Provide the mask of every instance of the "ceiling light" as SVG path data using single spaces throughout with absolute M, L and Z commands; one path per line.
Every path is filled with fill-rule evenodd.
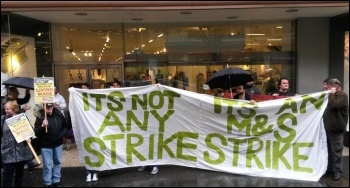
M 193 13 L 189 11 L 183 11 L 179 13 L 183 15 L 189 15 Z
M 276 26 L 277 29 L 282 29 L 284 27 L 280 26 Z
M 285 11 L 289 13 L 292 12 L 297 12 L 299 10 L 295 9 L 289 9 Z
M 79 12 L 77 13 L 75 13 L 75 15 L 80 16 L 87 16 L 87 13 Z
M 133 21 L 142 21 L 144 19 L 140 18 L 132 18 Z
M 153 42 L 153 40 L 149 40 L 149 43 Z
M 227 17 L 227 19 L 236 19 L 240 17 L 237 16 L 231 16 Z
M 158 37 L 162 37 L 163 35 L 164 34 L 160 34 L 159 36 L 158 34 Z
M 245 35 L 254 36 L 262 36 L 266 34 L 247 34 Z
M 267 41 L 281 41 L 283 39 L 279 38 L 274 38 L 276 39 L 267 39 Z

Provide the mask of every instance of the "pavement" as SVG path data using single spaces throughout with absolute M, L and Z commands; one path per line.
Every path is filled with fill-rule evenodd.
M 133 167 L 99 172 L 98 181 L 88 183 L 85 181 L 86 175 L 86 171 L 83 165 L 78 161 L 78 151 L 74 142 L 72 144 L 69 150 L 64 149 L 63 153 L 62 170 L 61 174 L 62 174 L 61 182 L 63 187 L 349 187 L 349 148 L 345 146 L 343 152 L 344 158 L 342 178 L 338 181 L 333 181 L 330 174 L 326 174 L 317 182 L 275 178 L 257 177 L 226 173 L 200 169 L 170 165 L 162 165 L 157 175 L 151 175 L 151 169 L 141 172 L 136 169 L 139 167 Z M 25 170 L 23 186 L 26 187 L 42 187 L 42 164 L 40 166 L 32 170 Z

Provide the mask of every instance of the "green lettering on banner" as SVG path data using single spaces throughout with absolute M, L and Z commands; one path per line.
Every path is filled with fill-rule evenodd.
M 197 145 L 192 143 L 184 143 L 184 139 L 187 138 L 191 138 L 197 140 L 199 136 L 199 134 L 198 133 L 184 132 L 178 132 L 177 147 L 177 157 L 178 159 L 182 159 L 191 161 L 195 162 L 197 161 L 197 157 L 188 155 L 184 155 L 183 153 L 183 149 L 185 148 L 190 149 L 197 149 Z
M 218 154 L 218 158 L 216 159 L 212 159 L 208 151 L 204 151 L 203 155 L 203 159 L 208 163 L 213 165 L 220 164 L 225 161 L 225 154 L 222 150 L 220 146 L 216 146 L 212 141 L 213 138 L 217 138 L 221 141 L 221 145 L 225 146 L 229 145 L 228 144 L 225 137 L 223 135 L 216 133 L 211 133 L 206 136 L 205 141 L 206 146 L 207 146 Z
M 175 158 L 175 156 L 173 152 L 168 145 L 171 142 L 176 139 L 178 138 L 177 133 L 175 133 L 168 138 L 169 139 L 164 140 L 164 135 L 163 133 L 159 133 L 158 146 L 157 158 L 160 159 L 164 158 L 163 157 L 163 149 L 167 151 L 168 155 L 172 158 Z
M 104 94 L 90 94 L 90 97 L 95 99 L 95 110 L 97 111 L 101 111 L 102 109 L 102 104 L 101 99 L 106 98 L 106 95 Z
M 293 144 L 293 168 L 295 171 L 311 173 L 313 172 L 313 170 L 312 168 L 304 167 L 300 167 L 299 164 L 299 160 L 307 160 L 309 159 L 308 155 L 299 155 L 299 148 L 302 147 L 313 147 L 314 145 L 314 143 L 310 142 L 312 143 L 308 142 L 310 143 L 297 143 Z
M 291 125 L 297 125 L 297 118 L 292 114 L 288 113 L 280 115 L 277 119 L 277 124 L 279 128 L 289 133 L 288 136 L 284 137 L 282 137 L 280 133 L 277 131 L 274 132 L 274 137 L 279 141 L 285 143 L 289 143 L 293 142 L 293 141 L 296 136 L 296 131 L 292 128 L 289 127 L 284 124 L 285 121 L 291 122 Z
M 133 111 L 127 111 L 127 123 L 126 121 L 127 131 L 129 132 L 131 131 L 132 121 L 142 130 L 145 131 L 147 131 L 149 118 L 149 111 L 143 111 L 144 115 L 143 117 L 144 117 L 143 123 L 141 123 L 134 113 Z
M 137 110 L 137 103 L 140 104 L 143 110 L 147 110 L 147 94 L 144 94 L 142 95 L 143 99 L 142 99 L 137 95 L 132 95 L 132 110 Z
M 239 147 L 241 143 L 246 143 L 247 141 L 247 139 L 242 139 L 228 138 L 228 142 L 229 141 L 233 143 L 233 154 L 232 165 L 233 167 L 237 167 L 238 165 L 239 155 L 238 155 L 240 152 L 240 147 Z
M 149 100 L 149 106 L 153 109 L 161 109 L 164 105 L 164 97 L 161 91 L 154 91 L 150 93 Z M 156 101 L 157 101 L 157 100 L 153 100 L 157 97 L 158 97 L 158 103 L 158 104 L 153 103 Z
M 89 111 L 90 107 L 89 106 L 88 94 L 84 92 L 82 94 L 83 97 L 84 111 Z
M 124 139 L 124 134 L 114 134 L 112 135 L 108 135 L 103 137 L 103 140 L 110 140 L 111 142 L 111 163 L 113 164 L 117 164 L 117 160 L 116 162 L 117 156 L 117 150 L 118 152 L 117 144 L 117 140 L 121 140 Z
M 161 133 L 163 133 L 165 129 L 165 125 L 166 119 L 167 121 L 170 117 L 170 116 L 174 114 L 176 112 L 173 110 L 168 110 L 166 114 L 163 117 L 159 115 L 157 111 L 155 110 L 151 110 L 151 114 L 158 120 L 159 124 L 159 130 L 157 130 Z
M 109 101 L 113 102 L 112 103 L 108 102 L 107 105 L 108 109 L 111 111 L 122 111 L 123 109 L 123 103 L 122 105 L 121 100 L 122 102 L 126 102 L 126 101 L 125 97 L 122 92 L 118 91 L 112 91 L 114 92 L 110 92 L 107 97 Z M 115 108 L 113 105 L 113 103 L 118 105 Z M 116 100 L 116 97 L 119 98 L 120 101 Z
M 249 138 L 248 141 L 247 153 L 246 158 L 246 166 L 248 167 L 252 167 L 252 166 L 251 162 L 253 158 L 254 159 L 256 163 L 258 168 L 263 169 L 264 167 L 262 163 L 259 159 L 255 153 L 257 153 L 263 149 L 263 145 L 264 145 L 262 140 L 258 138 Z M 255 149 L 253 149 L 253 145 L 255 148 L 258 144 L 258 147 Z
M 281 160 L 287 169 L 291 170 L 292 168 L 288 161 L 287 160 L 284 156 L 284 155 L 289 148 L 291 147 L 291 143 L 285 143 L 283 147 L 281 148 L 280 149 L 281 142 L 275 141 L 273 141 L 273 145 L 272 160 L 273 168 L 274 170 L 278 170 L 279 168 L 279 160 Z
M 83 144 L 86 151 L 91 154 L 97 157 L 98 161 L 94 162 L 90 160 L 89 156 L 86 156 L 84 157 L 85 163 L 92 167 L 101 167 L 105 161 L 105 158 L 103 154 L 98 151 L 93 149 L 91 146 L 92 143 L 95 143 L 99 145 L 100 146 L 100 150 L 104 150 L 107 148 L 104 142 L 98 138 L 94 137 L 87 137 L 89 138 L 85 138 Z
M 103 122 L 98 131 L 98 134 L 101 134 L 107 126 L 118 126 L 120 128 L 121 132 L 125 132 L 126 129 L 118 117 L 113 111 L 109 111 L 105 118 L 104 118 Z
M 320 110 L 325 99 L 326 94 L 324 93 L 322 93 L 319 99 L 316 99 L 308 95 L 306 95 L 302 96 L 303 101 L 302 102 L 301 106 L 300 107 L 300 113 L 306 113 L 306 104 L 309 102 L 314 105 L 317 110 Z
M 246 118 L 239 122 L 235 115 L 228 115 L 227 118 L 227 133 L 232 133 L 233 129 L 233 125 L 240 131 L 241 131 L 245 128 L 246 129 L 246 133 L 244 133 L 248 136 L 250 136 L 251 124 L 251 119 Z
M 175 97 L 178 98 L 182 97 L 181 96 L 181 95 L 175 92 L 167 90 L 165 90 L 164 89 L 163 94 L 169 98 L 168 109 L 174 109 L 174 103 Z
M 266 140 L 266 149 L 265 162 L 266 168 L 271 168 L 271 140 Z
M 149 151 L 149 159 L 152 160 L 154 159 L 154 150 L 155 136 L 154 134 L 151 134 L 149 140 L 149 148 L 148 146 L 149 150 L 148 153 Z
M 141 136 L 143 135 L 135 134 L 127 134 L 126 151 L 126 156 L 127 162 L 128 164 L 132 164 L 133 154 L 141 161 L 145 161 L 146 159 L 141 153 L 136 150 L 136 147 L 141 146 L 143 144 L 144 140 L 145 139 Z M 132 143 L 132 140 L 136 140 L 134 139 L 138 139 L 136 143 Z
M 266 115 L 258 115 L 255 118 L 255 122 L 257 123 L 253 126 L 251 131 L 253 136 L 259 136 L 264 134 L 271 133 L 272 131 L 273 125 L 266 125 L 268 121 L 268 116 Z
M 297 113 L 298 113 L 297 107 L 297 103 L 291 98 L 286 98 L 288 99 L 285 99 L 284 103 L 280 109 L 276 114 L 279 114 L 283 112 L 284 110 L 291 109 L 294 114 Z

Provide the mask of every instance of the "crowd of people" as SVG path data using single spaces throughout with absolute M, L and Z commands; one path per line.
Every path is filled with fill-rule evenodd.
M 42 179 L 44 187 L 61 187 L 61 168 L 63 144 L 67 144 L 66 138 L 72 128 L 69 124 L 69 120 L 65 117 L 65 113 L 67 105 L 65 100 L 58 92 L 55 87 L 55 103 L 46 103 L 41 106 L 41 110 L 36 112 L 36 118 L 33 129 L 40 148 L 43 170 Z M 2 131 L 1 138 L 1 142 L 2 174 L 3 172 L 2 186 L 6 187 L 11 186 L 21 187 L 23 179 L 24 167 L 33 163 L 34 158 L 27 143 L 31 143 L 32 139 L 17 143 L 8 126 L 5 120 L 25 111 L 31 109 L 27 104 L 30 98 L 30 93 L 27 88 L 24 98 L 18 98 L 19 94 L 17 87 L 9 87 L 6 96 L 2 96 L 2 104 L 1 125 Z M 328 78 L 323 81 L 323 91 L 330 90 L 327 106 L 323 115 L 323 120 L 327 136 L 328 158 L 328 163 L 327 172 L 333 174 L 333 180 L 337 181 L 341 178 L 343 157 L 342 155 L 344 134 L 348 121 L 348 94 L 342 90 L 341 83 L 337 78 Z M 251 93 L 255 95 L 262 93 L 251 81 L 244 85 L 240 85 L 231 89 L 235 94 L 233 99 L 247 100 L 254 104 L 256 102 L 250 98 Z M 289 80 L 286 78 L 281 78 L 278 83 L 276 89 L 269 94 L 273 96 L 295 96 L 296 94 L 289 90 Z M 86 182 L 98 181 L 98 172 L 87 169 Z M 141 166 L 137 171 L 143 171 L 151 167 L 153 175 L 158 173 L 159 169 L 157 164 L 152 166 Z M 117 79 L 112 83 L 111 88 L 120 88 L 121 84 Z M 81 85 L 81 89 L 90 89 L 89 84 L 85 83 Z

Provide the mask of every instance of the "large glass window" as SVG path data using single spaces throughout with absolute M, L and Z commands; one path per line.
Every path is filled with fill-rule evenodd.
M 293 66 L 294 60 L 292 50 L 293 29 L 291 20 L 283 21 L 225 22 L 179 23 L 136 23 L 114 24 L 52 24 L 53 56 L 55 62 L 93 62 L 100 63 L 114 61 L 124 61 L 123 80 L 126 86 L 135 86 L 153 83 L 144 79 L 148 77 L 148 70 L 152 70 L 153 75 L 158 83 L 202 93 L 202 83 L 206 82 L 214 72 L 226 67 L 242 67 L 256 75 L 256 84 L 264 91 L 264 84 L 270 79 L 276 80 L 281 77 L 293 78 Z M 156 78 L 157 74 L 162 76 Z

